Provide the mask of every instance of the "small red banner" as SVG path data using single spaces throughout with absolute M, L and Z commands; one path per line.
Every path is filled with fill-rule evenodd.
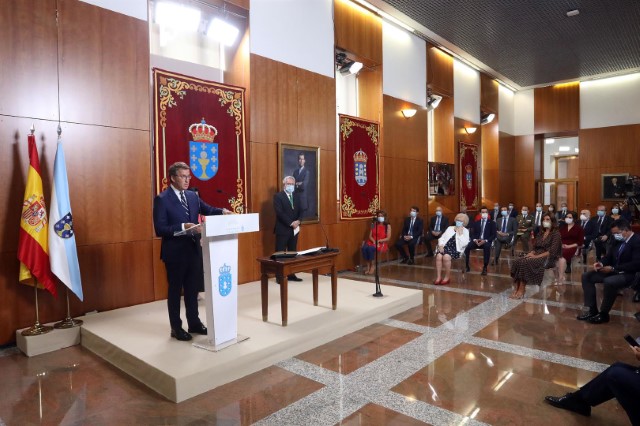
M 460 180 L 460 206 L 461 210 L 465 208 L 469 211 L 474 211 L 479 209 L 478 182 L 478 146 L 459 142 Z

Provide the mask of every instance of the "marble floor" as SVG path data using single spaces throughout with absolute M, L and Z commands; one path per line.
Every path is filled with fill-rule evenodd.
M 628 290 L 616 300 L 610 324 L 590 325 L 574 319 L 581 307 L 582 292 L 579 281 L 584 266 L 575 263 L 570 282 L 563 286 L 553 286 L 549 271 L 541 286 L 529 286 L 525 300 L 510 300 L 511 281 L 508 275 L 511 261 L 507 255 L 498 266 L 490 266 L 488 276 L 480 276 L 481 260 L 475 253 L 470 257 L 472 272 L 462 274 L 460 261 L 454 263 L 455 271 L 449 286 L 434 286 L 433 258 L 419 257 L 412 266 L 390 262 L 380 267 L 382 283 L 422 289 L 424 304 L 181 403 L 170 402 L 79 346 L 27 359 L 13 347 L 0 350 L 0 426 L 41 424 L 142 425 L 238 425 L 396 425 L 426 424 L 441 425 L 529 425 L 546 424 L 569 425 L 626 425 L 630 423 L 616 400 L 594 408 L 590 418 L 553 408 L 543 402 L 544 395 L 561 395 L 584 384 L 614 361 L 636 362 L 623 337 L 626 333 L 640 337 L 640 323 L 632 316 L 640 307 L 631 302 L 632 293 Z M 372 277 L 346 272 L 342 277 L 359 281 L 373 289 Z

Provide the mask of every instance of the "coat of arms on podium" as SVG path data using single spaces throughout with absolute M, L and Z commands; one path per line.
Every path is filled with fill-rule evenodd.
M 192 141 L 189 142 L 189 150 L 190 166 L 193 176 L 202 181 L 206 181 L 214 177 L 218 171 L 219 161 L 219 156 L 218 143 L 213 142 L 218 132 L 215 127 L 207 124 L 203 118 L 200 123 L 195 123 L 189 126 L 189 131 L 192 135 Z
M 219 275 L 218 280 L 219 288 L 219 292 L 222 297 L 228 296 L 230 294 L 232 287 L 232 282 L 231 267 L 225 264 L 219 268 Z

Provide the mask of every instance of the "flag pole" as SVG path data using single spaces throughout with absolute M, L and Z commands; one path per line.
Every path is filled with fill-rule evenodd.
M 35 302 L 36 320 L 35 324 L 31 327 L 22 331 L 21 334 L 24 336 L 34 336 L 38 335 L 45 334 L 53 330 L 53 327 L 49 326 L 45 326 L 40 323 L 39 320 L 38 292 L 37 284 L 37 281 L 35 286 L 34 284 Z
M 64 329 L 76 327 L 83 325 L 83 321 L 74 319 L 71 316 L 70 310 L 69 295 L 69 290 L 67 287 L 66 292 L 67 316 L 64 320 L 54 324 L 54 328 L 59 329 Z

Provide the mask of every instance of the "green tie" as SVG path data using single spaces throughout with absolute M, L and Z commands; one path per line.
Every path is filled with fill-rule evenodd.
M 293 207 L 293 199 L 291 194 L 288 194 L 288 196 L 292 209 Z

